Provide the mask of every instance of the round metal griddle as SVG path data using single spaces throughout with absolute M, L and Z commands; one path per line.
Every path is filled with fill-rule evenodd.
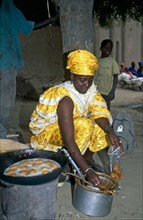
M 0 154 L 0 180 L 11 184 L 28 185 L 35 185 L 47 183 L 52 181 L 58 177 L 64 170 L 68 161 L 64 153 L 60 151 L 56 152 L 49 151 L 45 150 L 41 150 L 25 149 L 27 150 L 22 150 L 14 151 L 6 153 Z M 60 168 L 56 169 L 50 173 L 45 174 L 41 175 L 25 177 L 16 177 L 4 175 L 4 173 L 5 169 L 11 165 L 24 159 L 29 159 L 32 158 L 41 158 L 50 159 L 54 160 L 60 164 L 61 166 Z

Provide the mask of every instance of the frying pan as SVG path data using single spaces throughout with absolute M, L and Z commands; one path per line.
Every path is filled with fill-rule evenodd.
M 6 153 L 0 154 L 0 180 L 11 184 L 26 185 L 35 185 L 47 183 L 52 181 L 58 177 L 64 170 L 68 161 L 64 153 L 60 151 L 54 152 L 52 151 L 42 150 L 24 149 L 26 150 L 21 150 L 8 152 Z M 61 167 L 53 171 L 53 172 L 41 175 L 25 177 L 15 177 L 4 175 L 4 173 L 5 169 L 11 165 L 24 159 L 29 159 L 32 158 L 42 158 L 55 160 L 57 162 L 61 165 Z

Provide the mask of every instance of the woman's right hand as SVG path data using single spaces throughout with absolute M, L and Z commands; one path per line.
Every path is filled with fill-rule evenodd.
M 86 173 L 86 177 L 89 182 L 95 186 L 98 186 L 100 184 L 100 180 L 99 177 L 91 167 Z

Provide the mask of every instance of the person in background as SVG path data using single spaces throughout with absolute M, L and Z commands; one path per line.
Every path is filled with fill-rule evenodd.
M 12 0 L 2 0 L 0 5 L 0 138 L 6 138 L 7 136 L 7 131 L 6 126 L 8 122 L 10 115 L 11 112 L 15 102 L 16 92 L 16 82 L 17 70 L 22 67 L 24 66 L 22 56 L 18 34 L 21 33 L 28 35 L 32 32 L 34 25 L 34 23 L 30 21 L 27 21 L 23 15 L 19 10 L 20 9 L 16 8 Z
M 107 109 L 106 102 L 97 90 L 96 86 L 93 81 L 94 74 L 98 67 L 98 60 L 93 54 L 86 50 L 76 50 L 69 53 L 66 68 L 70 70 L 70 80 L 54 86 L 45 91 L 40 97 L 39 102 L 36 107 L 31 116 L 29 127 L 32 133 L 31 142 L 31 147 L 37 150 L 46 150 L 55 151 L 59 148 L 65 147 L 72 158 L 77 165 L 86 176 L 87 180 L 95 185 L 100 183 L 99 177 L 92 168 L 91 165 L 94 162 L 92 157 L 95 152 L 103 152 L 104 158 L 100 155 L 106 173 L 110 174 L 110 161 L 107 152 L 108 146 L 112 145 L 116 147 L 120 146 L 121 154 L 123 153 L 122 144 L 112 128 L 112 119 L 110 111 Z
M 139 67 L 137 71 L 137 77 L 143 77 L 143 61 L 139 61 L 141 62 L 138 62 Z
M 131 65 L 128 69 L 134 76 L 137 76 L 137 72 L 135 68 L 136 65 L 134 61 L 133 62 L 132 60 Z
M 133 75 L 129 70 L 125 64 L 126 63 L 121 63 L 121 71 L 120 69 L 121 74 L 126 74 L 129 78 L 133 78 L 134 76 Z
M 110 55 L 112 51 L 113 47 L 113 43 L 110 39 L 106 39 L 101 42 L 100 51 L 101 49 L 101 56 L 99 59 L 99 68 L 97 71 L 97 72 L 94 77 L 95 84 L 96 84 L 98 89 L 102 96 L 105 100 L 107 104 L 108 109 L 110 110 L 110 106 L 111 102 L 115 97 L 115 92 L 118 81 L 118 74 L 120 74 L 119 67 L 115 59 L 113 59 Z

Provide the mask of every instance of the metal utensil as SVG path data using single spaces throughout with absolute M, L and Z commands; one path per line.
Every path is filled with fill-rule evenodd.
M 80 170 L 79 168 L 73 160 L 65 148 L 61 148 L 63 149 L 60 149 L 60 151 L 64 152 L 64 153 L 68 160 L 71 164 L 77 173 L 81 178 L 85 178 L 83 174 Z

